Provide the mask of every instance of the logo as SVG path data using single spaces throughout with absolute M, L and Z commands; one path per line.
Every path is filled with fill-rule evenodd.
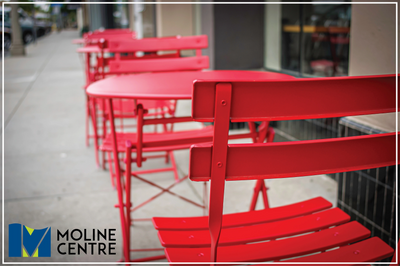
M 18 223 L 9 224 L 9 257 L 51 257 L 51 227 L 40 229 L 33 229 Z
M 116 244 L 116 240 L 115 235 L 116 229 L 94 229 L 90 230 L 86 229 L 81 230 L 81 229 L 76 228 L 72 230 L 68 229 L 63 233 L 57 230 L 57 240 L 58 244 L 57 249 L 58 253 L 62 255 L 83 255 L 81 254 L 90 255 L 116 255 L 115 248 Z

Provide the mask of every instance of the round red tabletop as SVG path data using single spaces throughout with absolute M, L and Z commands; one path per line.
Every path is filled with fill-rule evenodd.
M 113 98 L 148 99 L 160 100 L 183 99 L 191 99 L 192 95 L 193 82 L 196 80 L 205 80 L 225 82 L 239 81 L 270 80 L 295 79 L 289 75 L 271 72 L 232 70 L 215 70 L 213 71 L 192 71 L 180 72 L 158 73 L 150 73 L 131 75 L 125 75 L 113 77 L 98 81 L 90 85 L 87 89 L 87 94 L 94 97 Z

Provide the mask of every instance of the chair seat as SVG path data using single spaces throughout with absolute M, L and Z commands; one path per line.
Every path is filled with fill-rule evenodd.
M 212 141 L 213 129 L 212 125 L 201 129 L 185 131 L 170 132 L 158 133 L 147 133 L 143 134 L 143 152 L 153 152 L 171 150 L 188 149 L 194 143 L 206 143 Z M 134 147 L 135 146 L 137 137 L 136 133 L 116 133 L 117 141 L 118 152 L 125 152 L 126 148 L 126 141 L 130 141 Z M 100 150 L 105 151 L 112 151 L 112 141 L 110 133 L 104 140 L 102 145 L 100 146 Z
M 248 245 L 241 245 L 218 247 L 218 262 L 244 262 L 273 261 L 301 256 L 306 256 L 301 258 L 290 260 L 285 260 L 285 262 L 371 262 L 383 259 L 393 255 L 394 250 L 380 239 L 375 237 L 350 245 L 347 244 L 367 238 L 371 232 L 357 222 L 351 222 L 333 228 L 306 235 L 278 240 Z M 169 262 L 209 262 L 210 258 L 210 248 L 165 248 L 165 254 Z M 317 252 L 324 252 L 307 256 Z M 333 249 L 340 246 L 338 249 Z M 329 249 L 334 250 L 325 251 Z
M 334 208 L 325 211 L 288 219 L 272 222 L 260 224 L 230 228 L 224 228 L 221 232 L 219 246 L 223 246 L 239 244 L 244 244 L 261 241 L 268 240 L 306 233 L 324 229 L 350 221 L 350 217 L 338 208 Z M 159 231 L 158 234 L 161 244 L 165 247 L 208 247 L 210 244 L 210 235 L 209 230 L 197 230 L 195 231 Z
M 321 197 L 290 205 L 258 211 L 253 215 L 249 215 L 249 212 L 226 215 L 224 216 L 218 251 L 218 262 L 243 262 L 274 261 L 312 254 L 314 255 L 288 260 L 295 262 L 363 262 L 380 260 L 393 255 L 393 249 L 377 237 L 367 239 L 371 232 L 357 221 L 349 222 L 350 217 L 338 208 L 327 209 L 331 204 Z M 205 228 L 206 217 L 193 217 L 191 218 L 152 218 L 156 228 L 169 228 L 159 231 L 158 235 L 162 245 L 166 247 L 165 253 L 169 262 L 210 262 L 210 240 L 209 231 Z M 175 226 L 163 225 L 168 223 L 172 224 L 173 220 L 183 227 L 180 229 Z M 261 215 L 266 216 L 262 224 L 258 223 L 262 220 Z M 299 206 L 303 206 L 303 211 L 296 210 Z M 197 220 L 199 227 L 194 227 Z M 182 223 L 183 219 L 189 223 Z M 234 222 L 235 218 L 238 222 Z M 191 230 L 187 230 L 190 226 Z

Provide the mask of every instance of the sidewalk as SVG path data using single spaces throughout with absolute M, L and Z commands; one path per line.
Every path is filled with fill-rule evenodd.
M 23 261 L 116 262 L 121 258 L 122 242 L 118 209 L 113 207 L 117 202 L 117 193 L 111 186 L 109 173 L 96 167 L 93 147 L 85 147 L 85 100 L 82 88 L 84 83 L 83 62 L 75 51 L 77 47 L 70 42 L 79 36 L 76 31 L 65 31 L 42 39 L 35 45 L 27 46 L 27 56 L 5 58 L 4 152 L 4 213 L 5 261 Z M 60 255 L 57 251 L 57 231 L 76 229 L 117 229 L 117 254 L 113 256 L 97 255 Z M 322 196 L 336 204 L 336 182 L 324 176 L 267 181 L 271 208 L 317 196 Z M 39 229 L 52 226 L 52 256 L 48 258 L 8 258 L 8 227 L 9 223 L 20 223 L 32 228 Z M 189 204 L 169 195 L 164 195 L 134 214 L 135 217 L 203 215 L 202 209 Z M 227 182 L 225 213 L 248 210 L 254 182 Z M 132 248 L 152 248 L 161 247 L 151 222 L 137 222 L 131 232 Z M 173 191 L 186 196 L 195 201 L 200 202 L 202 184 L 185 181 L 175 187 Z M 160 191 L 145 184 L 133 180 L 133 205 Z M 175 153 L 182 177 L 188 172 L 188 151 L 180 151 Z M 172 173 L 152 174 L 152 180 L 165 187 L 173 181 Z M 178 103 L 178 113 L 190 114 L 190 102 Z M 157 252 L 132 253 L 133 258 L 162 254 L 162 250 Z M 162 160 L 151 160 L 144 165 L 149 168 L 163 164 Z

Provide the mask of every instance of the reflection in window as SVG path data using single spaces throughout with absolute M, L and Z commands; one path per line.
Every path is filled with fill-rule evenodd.
M 319 4 L 308 4 L 304 5 L 282 5 L 282 36 L 281 65 L 282 70 L 296 73 L 300 76 L 343 76 L 348 75 L 349 41 L 351 13 L 351 5 L 343 4 L 338 5 L 332 4 L 323 5 Z

